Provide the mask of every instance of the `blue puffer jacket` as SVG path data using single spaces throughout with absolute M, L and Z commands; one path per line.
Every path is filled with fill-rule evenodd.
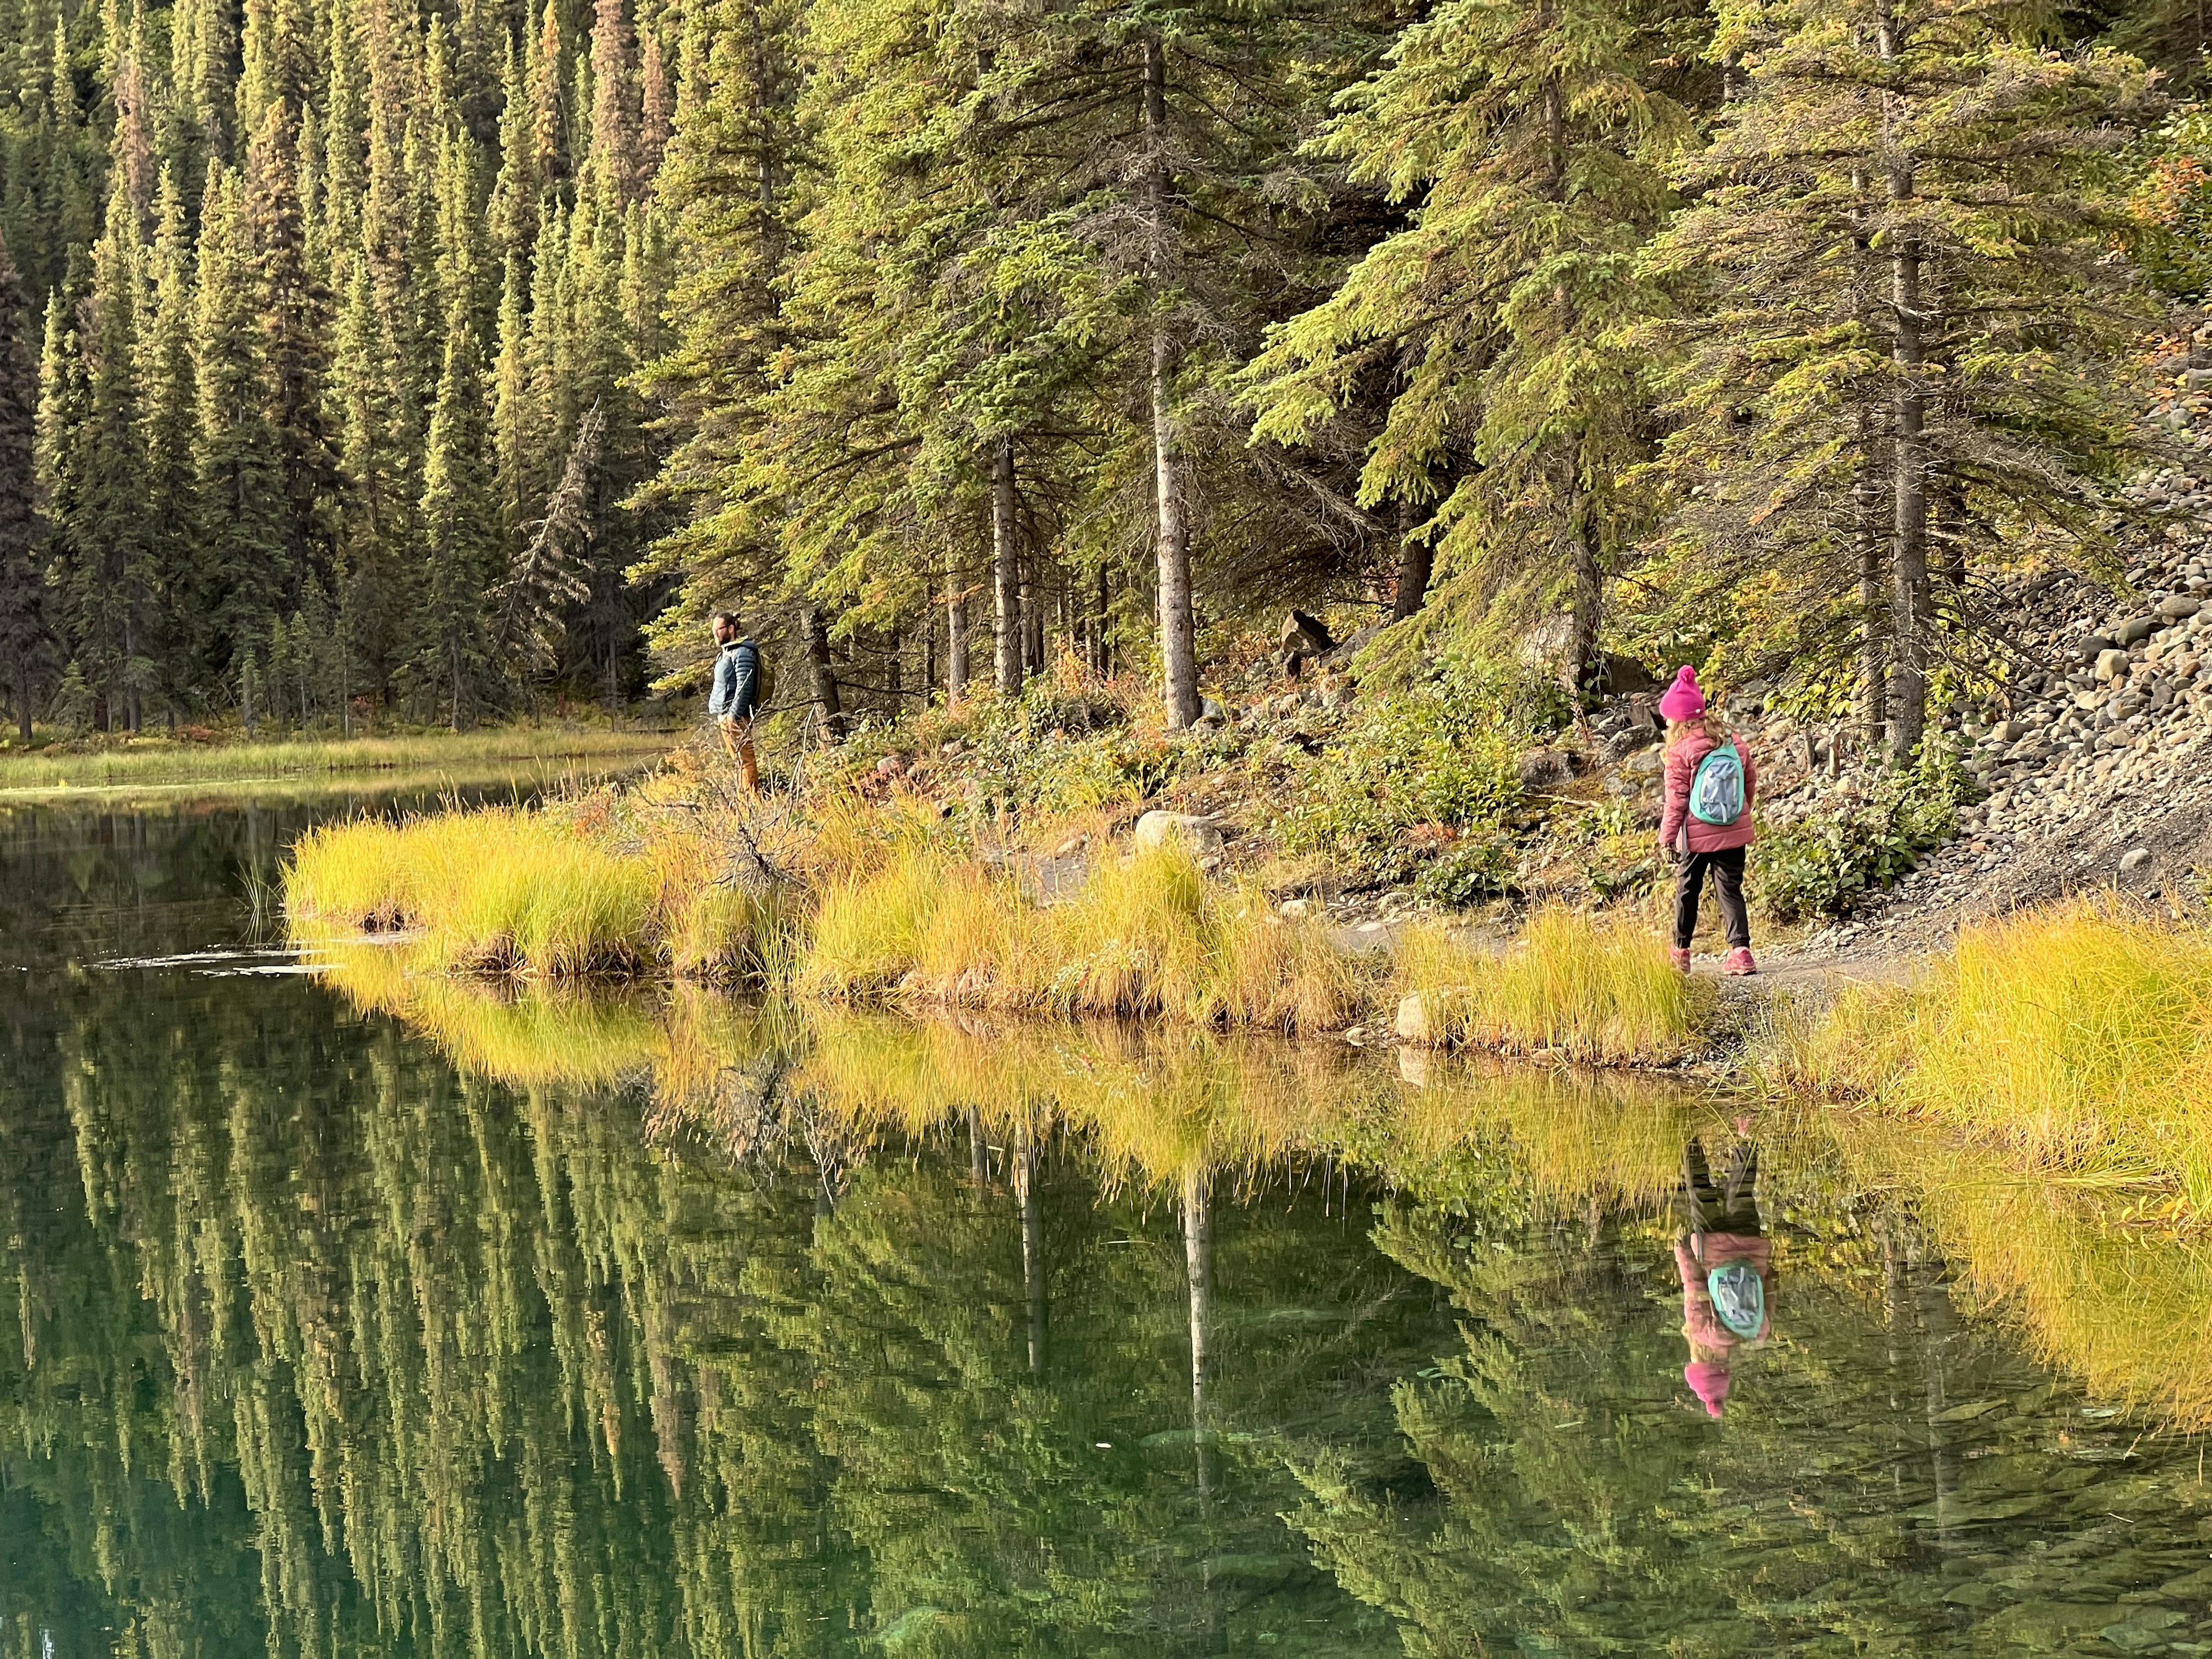
M 708 705 L 709 715 L 717 718 L 750 719 L 757 711 L 759 692 L 759 652 L 756 642 L 749 636 L 725 644 L 717 660 Z

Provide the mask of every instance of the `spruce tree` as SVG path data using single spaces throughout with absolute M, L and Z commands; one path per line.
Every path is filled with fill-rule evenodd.
M 289 103 L 271 102 L 250 146 L 245 185 L 243 229 L 251 246 L 252 295 L 264 421 L 275 446 L 278 514 L 289 599 L 301 582 L 323 586 L 330 579 L 331 499 L 336 483 L 335 459 L 325 425 L 325 392 L 331 309 L 328 293 L 310 258 L 307 219 L 300 197 L 295 117 Z
M 1740 95 L 1724 109 L 1713 145 L 1684 169 L 1697 201 L 1654 249 L 1651 260 L 1697 320 L 1651 334 L 1682 343 L 1667 458 L 1684 553 L 1668 570 L 1696 597 L 1757 574 L 1787 599 L 1771 610 L 1786 625 L 1747 642 L 1855 685 L 1860 721 L 1887 727 L 1894 755 L 1909 757 L 1924 731 L 1929 677 L 1953 638 L 1972 635 L 1979 618 L 1966 574 L 1971 561 L 2008 541 L 2096 547 L 2104 482 L 2130 452 L 2134 397 L 2117 372 L 2147 314 L 2136 278 L 2110 251 L 2130 233 L 2118 149 L 2156 109 L 2140 64 L 2107 52 L 2060 53 L 2036 42 L 2038 8 L 2001 12 L 1940 0 L 1897 7 L 1873 0 L 1862 6 L 1757 5 L 1724 11 L 1721 39 L 1749 64 Z
M 155 234 L 150 256 L 149 310 L 138 339 L 146 554 L 159 617 L 157 631 L 165 682 L 180 690 L 199 689 L 195 662 L 190 653 L 198 598 L 196 477 L 197 414 L 191 283 L 193 257 L 182 197 L 173 172 L 165 167 L 157 192 Z
M 1657 81 L 1687 19 L 1665 8 L 1622 7 L 1607 0 L 1455 1 L 1400 33 L 1385 66 L 1349 94 L 1320 147 L 1410 211 L 1407 227 L 1370 246 L 1327 302 L 1276 331 L 1245 379 L 1259 435 L 1293 442 L 1311 435 L 1378 378 L 1389 386 L 1387 418 L 1370 445 L 1358 491 L 1363 505 L 1399 501 L 1433 515 L 1431 536 L 1449 611 L 1464 618 L 1517 586 L 1569 611 L 1568 677 L 1580 686 L 1595 664 L 1607 577 L 1642 526 L 1637 501 L 1620 486 L 1644 451 L 1650 398 L 1638 355 L 1619 343 L 1619 331 L 1639 314 L 1634 258 L 1669 203 L 1662 160 L 1685 132 L 1686 113 Z
M 297 579 L 285 532 L 283 479 L 276 436 L 267 426 L 268 384 L 256 299 L 241 178 L 234 168 L 211 168 L 202 206 L 193 309 L 196 391 L 196 471 L 194 650 L 207 683 L 242 689 Z
M 40 685 L 50 670 L 52 644 L 43 560 L 44 538 L 37 497 L 35 458 L 40 389 L 37 361 L 27 337 L 31 314 L 5 240 L 0 240 L 0 683 L 13 702 L 20 739 L 29 744 Z

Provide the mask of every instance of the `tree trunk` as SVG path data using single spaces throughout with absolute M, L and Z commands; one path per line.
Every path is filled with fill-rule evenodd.
M 992 453 L 992 524 L 994 586 L 994 635 L 996 684 L 1000 693 L 1010 696 L 1019 693 L 1024 678 L 1022 611 L 1013 453 L 1011 438 L 999 440 Z
M 1894 314 L 1893 364 L 1896 373 L 1891 441 L 1894 489 L 1891 568 L 1893 592 L 1891 618 L 1894 643 L 1888 698 L 1893 759 L 1909 762 L 1925 732 L 1929 645 L 1926 552 L 1927 468 L 1921 302 L 1921 247 L 1916 238 L 1900 234 L 1894 243 L 1891 263 L 1891 303 Z M 1893 153 L 1888 159 L 1888 193 L 1893 204 L 1911 202 L 1916 191 L 1911 159 Z M 1899 56 L 1898 25 L 1886 3 L 1878 15 L 1880 55 L 1885 62 Z M 1885 94 L 1885 137 L 1894 131 L 1893 94 Z
M 21 740 L 27 746 L 32 742 L 33 711 L 30 673 L 27 654 L 18 659 L 16 680 L 17 724 Z
M 902 656 L 903 643 L 900 632 L 895 626 L 886 630 L 885 641 L 884 689 L 890 718 L 896 720 L 902 712 L 904 694 Z
M 1887 724 L 1888 630 L 1882 552 L 1881 491 L 1875 471 L 1877 459 L 1871 415 L 1862 416 L 1862 459 L 1853 487 L 1858 604 L 1860 613 L 1859 681 L 1856 716 L 1864 753 L 1875 753 L 1885 739 Z
M 846 726 L 824 614 L 819 606 L 808 605 L 801 612 L 801 629 L 810 671 L 812 699 L 818 710 L 825 735 L 832 741 L 842 739 Z
M 1401 499 L 1396 507 L 1399 557 L 1392 613 L 1393 622 L 1403 622 L 1416 614 L 1423 605 L 1433 571 L 1433 547 L 1426 538 L 1415 537 L 1415 510 L 1411 503 Z
M 1863 409 L 1857 422 L 1858 462 L 1853 482 L 1854 535 L 1860 634 L 1856 719 L 1863 753 L 1872 756 L 1883 745 L 1887 735 L 1888 628 L 1879 475 L 1883 459 L 1883 435 L 1876 412 Z M 1855 165 L 1850 177 L 1853 194 L 1852 249 L 1856 297 L 1854 309 L 1862 325 L 1873 330 L 1876 278 L 1868 211 L 1869 176 L 1863 165 Z M 1838 770 L 1838 757 L 1831 740 L 1830 770 Z
M 1188 523 L 1176 447 L 1172 393 L 1176 355 L 1164 307 L 1170 276 L 1164 48 L 1158 32 L 1147 32 L 1143 41 L 1143 121 L 1147 149 L 1146 196 L 1149 240 L 1148 270 L 1153 310 L 1150 383 L 1157 514 L 1158 607 L 1164 700 L 1170 729 L 1188 728 L 1200 712 L 1195 654 L 1195 629 Z
M 1182 1218 L 1188 1291 L 1192 1421 L 1197 1455 L 1197 1474 L 1202 1499 L 1211 1487 L 1206 1402 L 1210 1370 L 1209 1344 L 1211 1282 L 1210 1187 L 1205 1172 L 1194 1169 L 1182 1176 Z
M 1570 504 L 1569 538 L 1574 588 L 1571 609 L 1568 672 L 1570 689 L 1578 698 L 1589 686 L 1595 672 L 1603 599 L 1602 573 L 1589 528 L 1588 501 L 1577 481 L 1571 476 L 1565 489 Z
M 966 591 L 961 585 L 958 573 L 948 568 L 945 601 L 947 640 L 946 644 L 945 684 L 948 708 L 958 706 L 965 696 L 969 672 L 969 641 Z
M 1042 1376 L 1046 1362 L 1048 1304 L 1041 1213 L 1036 1187 L 1036 1150 L 1030 1130 L 1025 1126 L 1017 1131 L 1014 1176 L 1020 1215 L 1027 1324 L 1029 1367 L 1033 1376 Z

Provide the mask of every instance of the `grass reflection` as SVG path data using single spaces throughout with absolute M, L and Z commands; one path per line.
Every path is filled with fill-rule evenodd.
M 625 1084 L 648 1091 L 654 1133 L 696 1137 L 740 1155 L 803 1138 L 818 1158 L 855 1164 L 882 1145 L 965 1137 L 990 1152 L 1062 1133 L 1080 1144 L 1109 1183 L 1167 1194 L 1194 1176 L 1248 1190 L 1301 1186 L 1357 1170 L 1424 1203 L 1545 1216 L 1627 1212 L 1662 1231 L 1686 1139 L 1741 1110 L 1740 1100 L 1650 1077 L 1546 1068 L 1110 1022 L 1050 1022 L 972 1017 L 913 1020 L 869 1012 L 751 1006 L 687 988 L 621 995 L 407 978 L 388 953 L 362 946 L 333 957 L 329 977 L 360 1006 L 397 1014 L 436 1042 L 465 1071 L 521 1085 Z M 1783 1216 L 1825 1218 L 1794 1227 L 1791 1270 L 1827 1274 L 1849 1291 L 1875 1239 L 1904 1224 L 1948 1260 L 1982 1310 L 2014 1322 L 2034 1350 L 2101 1393 L 2191 1427 L 2212 1425 L 2212 1259 L 2201 1241 L 2145 1218 L 2139 1191 L 2024 1176 L 2001 1148 L 1870 1111 L 1811 1108 L 1759 1113 L 1770 1200 Z

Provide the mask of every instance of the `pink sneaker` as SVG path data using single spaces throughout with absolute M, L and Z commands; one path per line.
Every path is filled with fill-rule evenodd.
M 1669 947 L 1669 955 L 1672 964 L 1678 971 L 1686 974 L 1690 971 L 1692 955 L 1690 949 L 1679 947 Z
M 1729 952 L 1723 967 L 1723 973 L 1732 975 L 1753 975 L 1759 971 L 1748 947 L 1735 947 Z

